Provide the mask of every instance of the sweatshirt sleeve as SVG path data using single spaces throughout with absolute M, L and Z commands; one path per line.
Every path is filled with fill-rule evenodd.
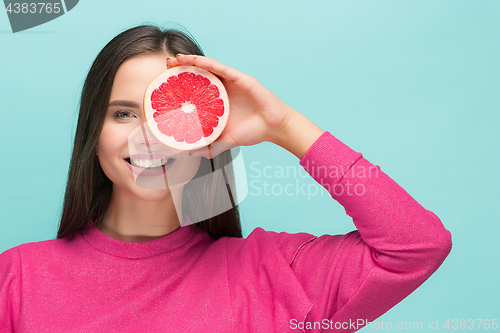
M 326 131 L 309 149 L 300 162 L 307 172 L 337 200 L 353 220 L 357 230 L 340 236 L 324 235 L 304 244 L 295 255 L 291 266 L 313 305 L 305 321 L 318 322 L 328 319 L 329 327 L 352 333 L 384 313 L 407 296 L 426 280 L 440 265 L 451 250 L 451 236 L 436 215 L 423 207 L 401 187 L 373 164 Z
M 21 281 L 20 276 L 20 269 L 19 248 L 15 247 L 0 254 L 0 333 L 8 333 L 15 332 L 15 326 L 18 321 L 20 308 L 20 285 Z

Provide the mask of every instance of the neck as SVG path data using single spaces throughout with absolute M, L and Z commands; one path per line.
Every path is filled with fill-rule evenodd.
M 152 240 L 166 235 L 178 229 L 182 223 L 182 197 L 183 187 L 173 191 L 163 198 L 159 200 L 151 201 L 142 200 L 122 189 L 114 187 L 110 204 L 101 224 L 99 228 L 103 233 L 113 238 L 124 241 L 133 242 L 142 242 Z

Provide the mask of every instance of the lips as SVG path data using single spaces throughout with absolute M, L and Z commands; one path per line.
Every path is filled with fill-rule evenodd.
M 159 167 L 166 165 L 173 161 L 173 159 L 171 158 L 146 159 L 133 158 L 129 158 L 128 157 L 127 162 L 136 167 L 145 168 L 147 169 Z
M 167 171 L 175 162 L 175 158 L 165 155 L 151 154 L 153 155 L 145 154 L 135 154 L 128 157 L 124 159 L 124 160 L 128 167 L 135 175 L 139 176 L 155 176 L 160 175 Z
M 160 167 L 167 164 L 171 162 L 175 157 L 167 155 L 161 154 L 134 154 L 124 159 L 129 163 L 134 166 L 142 168 L 149 168 Z

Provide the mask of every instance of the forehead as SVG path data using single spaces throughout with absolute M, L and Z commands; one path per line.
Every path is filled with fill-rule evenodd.
M 110 101 L 121 99 L 133 100 L 142 102 L 143 97 L 149 83 L 158 75 L 167 69 L 166 63 L 167 57 L 166 55 L 149 55 L 145 56 L 140 56 L 129 59 L 120 66 L 113 81 L 112 89 L 110 97 Z

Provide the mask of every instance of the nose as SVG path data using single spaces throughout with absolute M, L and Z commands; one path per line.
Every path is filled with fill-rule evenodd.
M 131 134 L 129 138 L 129 142 L 132 141 L 135 146 L 141 149 L 153 148 L 161 144 L 154 136 L 151 132 L 147 124 L 143 123 L 134 130 Z

